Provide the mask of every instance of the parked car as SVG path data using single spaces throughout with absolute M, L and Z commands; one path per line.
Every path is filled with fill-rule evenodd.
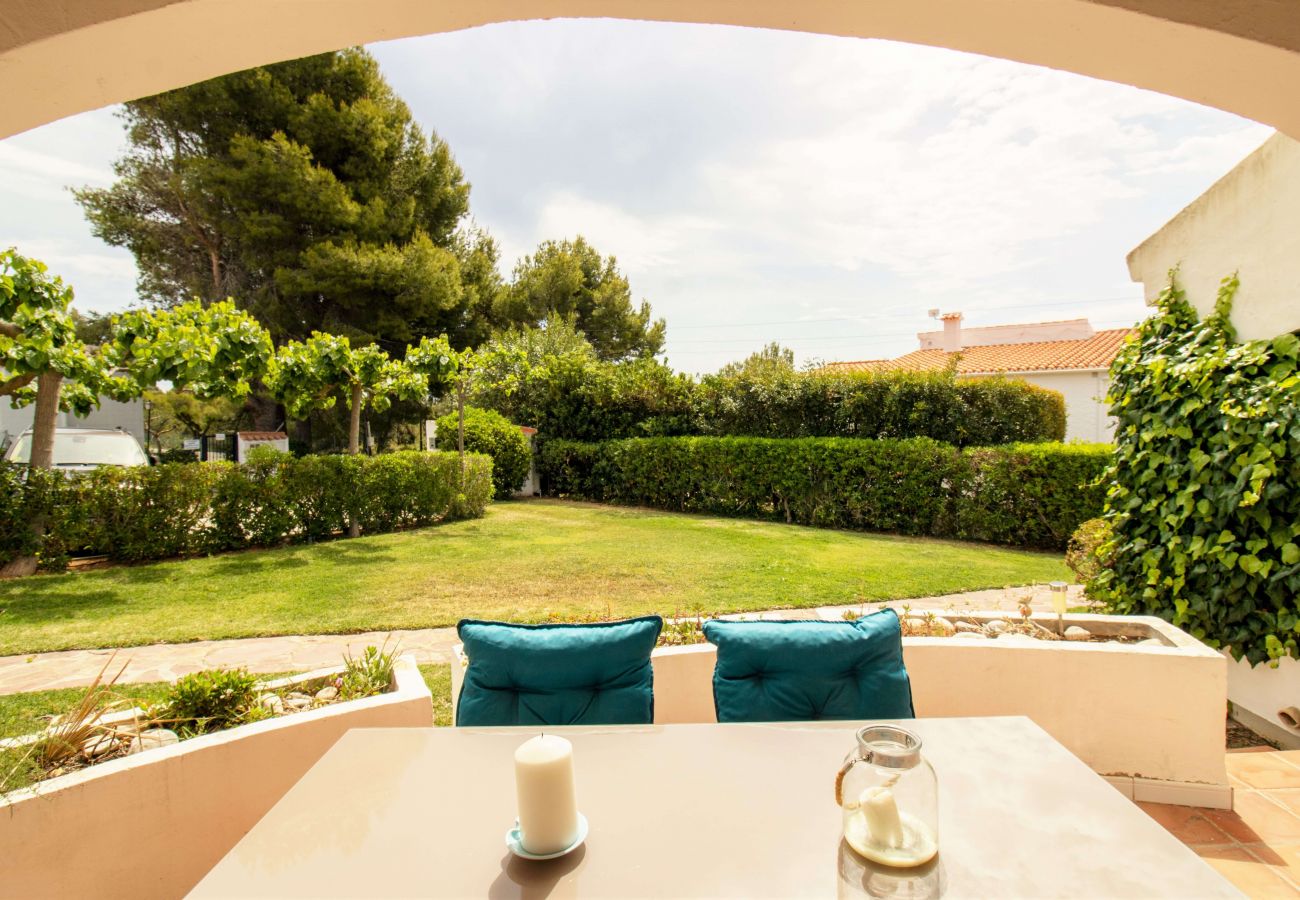
M 69 428 L 55 428 L 53 467 L 67 471 L 88 471 L 104 466 L 143 466 L 151 464 L 151 460 L 135 437 L 128 432 L 120 430 Z M 24 463 L 31 459 L 32 431 L 28 429 L 19 435 L 5 455 L 5 461 Z

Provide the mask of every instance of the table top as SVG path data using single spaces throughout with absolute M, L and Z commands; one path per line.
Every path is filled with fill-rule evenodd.
M 504 835 L 515 819 L 513 750 L 537 729 L 359 729 L 348 732 L 194 889 L 192 897 L 833 897 L 1240 897 L 1230 884 L 1028 718 L 920 719 L 902 723 L 919 734 L 939 780 L 940 854 L 919 870 L 891 870 L 864 862 L 842 843 L 833 779 L 862 722 L 549 728 L 573 741 L 579 806 L 592 829 L 586 843 L 568 856 L 545 862 L 518 860 L 505 849 Z

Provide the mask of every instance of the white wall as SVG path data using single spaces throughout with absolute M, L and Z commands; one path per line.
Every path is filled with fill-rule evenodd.
M 1112 442 L 1115 423 L 1109 413 L 1105 398 L 1109 384 L 1108 372 L 1103 371 L 1008 373 L 1006 377 L 1062 393 L 1066 411 L 1066 440 L 1107 443 Z
M 86 417 L 80 418 L 68 413 L 59 413 L 56 419 L 56 427 L 115 429 L 119 428 L 132 434 L 145 447 L 144 417 L 142 400 L 135 400 L 125 403 L 101 397 L 101 406 Z M 0 447 L 7 447 L 10 442 L 25 430 L 31 427 L 34 414 L 34 405 L 14 409 L 8 398 L 0 398 Z
M 1104 372 L 1066 372 L 1056 373 L 1044 372 L 1013 375 L 1009 376 L 1044 388 L 1060 392 L 1064 398 L 1066 410 L 1066 440 L 1078 440 L 1090 442 L 1109 442 L 1113 441 L 1114 421 L 1109 415 L 1105 397 L 1109 382 L 1108 374 Z
M 1241 284 L 1231 319 L 1242 339 L 1266 339 L 1300 328 L 1300 143 L 1279 133 L 1275 135 L 1128 255 L 1131 278 L 1142 283 L 1149 304 L 1167 283 L 1169 269 L 1179 267 L 1178 281 L 1202 317 L 1212 312 L 1221 279 L 1238 271 Z
M 1300 707 L 1300 659 L 1282 658 L 1276 670 L 1265 664 L 1253 667 L 1246 661 L 1235 661 L 1228 657 L 1228 699 L 1234 704 L 1234 715 L 1259 733 L 1287 747 L 1300 749 L 1300 729 L 1285 724 L 1278 714 L 1280 710 L 1290 707 Z

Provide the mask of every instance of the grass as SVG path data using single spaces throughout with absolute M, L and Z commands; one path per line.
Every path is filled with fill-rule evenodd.
M 52 716 L 66 713 L 75 706 L 85 693 L 85 688 L 69 688 L 5 695 L 0 695 L 0 739 L 18 737 L 43 730 Z M 451 673 L 449 664 L 431 664 L 418 666 L 433 696 L 433 726 L 451 726 Z M 26 749 L 0 749 L 0 781 L 11 780 L 10 789 L 21 788 L 39 779 L 41 771 L 27 756 Z M 145 705 L 160 702 L 170 686 L 167 681 L 123 685 L 114 685 L 110 690 L 111 699 L 128 701 L 125 705 Z M 263 682 L 294 673 L 271 673 L 258 676 Z
M 446 626 L 466 617 L 535 621 L 547 618 L 685 612 L 717 613 L 881 601 L 1071 578 L 1060 556 L 977 544 L 818 529 L 771 523 L 552 501 L 494 504 L 483 519 L 392 534 L 195 559 L 28 578 L 0 584 L 0 655 L 197 640 L 290 634 L 319 634 Z

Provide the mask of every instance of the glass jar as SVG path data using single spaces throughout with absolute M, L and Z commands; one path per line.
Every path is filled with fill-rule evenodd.
M 836 779 L 836 799 L 842 810 L 844 840 L 857 854 L 873 862 L 903 868 L 923 865 L 936 855 L 938 847 L 938 797 L 937 780 L 932 767 L 921 755 L 921 740 L 916 734 L 895 725 L 869 725 L 858 730 L 856 746 L 846 757 Z

